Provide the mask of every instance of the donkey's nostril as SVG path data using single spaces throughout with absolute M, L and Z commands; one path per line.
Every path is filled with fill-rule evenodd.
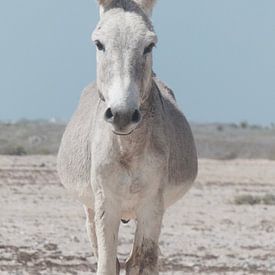
M 138 123 L 140 121 L 141 117 L 140 112 L 137 110 L 136 109 L 132 116 L 132 122 L 134 123 Z
M 105 120 L 110 121 L 114 116 L 112 112 L 111 108 L 108 108 L 105 113 L 104 118 L 105 116 Z

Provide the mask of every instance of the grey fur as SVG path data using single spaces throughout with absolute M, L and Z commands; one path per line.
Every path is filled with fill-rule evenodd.
M 85 206 L 88 223 L 88 233 L 98 256 L 98 275 L 112 275 L 118 272 L 116 257 L 117 235 L 120 220 L 137 219 L 138 225 L 133 249 L 127 265 L 127 274 L 158 274 L 156 261 L 158 257 L 156 248 L 160 232 L 162 217 L 166 208 L 182 197 L 191 186 L 197 175 L 197 154 L 191 130 L 187 121 L 177 106 L 173 92 L 152 74 L 152 53 L 143 57 L 143 50 L 149 43 L 156 42 L 156 36 L 148 16 L 140 6 L 144 1 L 139 1 L 138 5 L 133 1 L 122 0 L 109 2 L 93 35 L 93 40 L 101 39 L 104 43 L 105 52 L 97 52 L 97 82 L 87 87 L 82 94 L 79 105 L 64 134 L 58 156 L 58 170 L 62 182 Z M 142 120 L 139 124 L 123 129 L 127 136 L 113 134 L 113 126 L 104 121 L 104 114 L 107 108 L 114 105 L 118 108 L 130 110 L 139 109 L 142 115 Z M 155 1 L 148 1 L 147 9 Z M 144 244 L 145 240 L 150 240 L 150 245 Z M 145 257 L 153 260 L 144 262 Z

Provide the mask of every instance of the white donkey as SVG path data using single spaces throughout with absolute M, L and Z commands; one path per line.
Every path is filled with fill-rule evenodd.
M 152 50 L 158 41 L 150 20 L 155 0 L 98 0 L 100 7 L 100 22 L 93 33 L 92 38 L 97 48 L 97 81 L 85 89 L 81 97 L 79 105 L 63 136 L 58 158 L 58 168 L 62 183 L 83 203 L 87 217 L 88 234 L 98 263 L 97 275 L 119 274 L 119 263 L 117 259 L 118 234 L 120 222 L 135 219 L 137 224 L 134 242 L 131 254 L 126 264 L 126 274 L 131 275 L 138 274 L 151 275 L 158 274 L 158 244 L 163 215 L 166 208 L 182 197 L 191 186 L 197 174 L 197 154 L 189 124 L 176 105 L 173 92 L 154 76 L 152 69 Z

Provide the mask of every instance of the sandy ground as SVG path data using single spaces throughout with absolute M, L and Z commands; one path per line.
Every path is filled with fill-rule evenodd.
M 246 205 L 237 205 L 233 202 L 236 196 L 246 194 L 260 195 L 275 194 L 275 162 L 262 160 L 240 160 L 224 161 L 200 160 L 200 173 L 195 185 L 185 197 L 167 211 L 164 220 L 160 243 L 161 255 L 160 266 L 161 274 L 275 274 L 275 206 L 259 204 L 254 206 Z M 92 256 L 85 230 L 85 221 L 82 206 L 68 197 L 60 184 L 56 173 L 54 156 L 44 156 L 12 157 L 0 156 L 0 274 L 93 274 L 96 267 L 95 260 Z M 134 221 L 126 225 L 121 225 L 119 252 L 119 256 L 121 263 L 125 260 L 130 250 L 134 229 Z

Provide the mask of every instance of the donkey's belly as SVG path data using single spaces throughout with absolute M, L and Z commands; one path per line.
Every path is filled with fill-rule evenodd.
M 193 181 L 189 181 L 185 182 L 180 183 L 182 184 L 175 185 L 167 184 L 164 189 L 163 195 L 164 199 L 164 208 L 166 209 L 177 202 L 177 201 L 181 199 L 191 187 L 193 183 Z
M 157 174 L 154 178 L 155 181 L 148 182 L 141 177 L 137 178 L 129 179 L 128 189 L 122 192 L 123 197 L 122 206 L 122 218 L 126 220 L 136 218 L 136 210 L 144 204 L 148 203 L 148 201 L 151 201 L 153 196 L 157 193 L 161 184 L 161 179 L 157 179 Z M 164 210 L 175 203 L 183 197 L 192 185 L 191 181 L 187 182 L 177 185 L 169 185 L 168 183 L 164 184 L 163 188 L 163 192 Z

